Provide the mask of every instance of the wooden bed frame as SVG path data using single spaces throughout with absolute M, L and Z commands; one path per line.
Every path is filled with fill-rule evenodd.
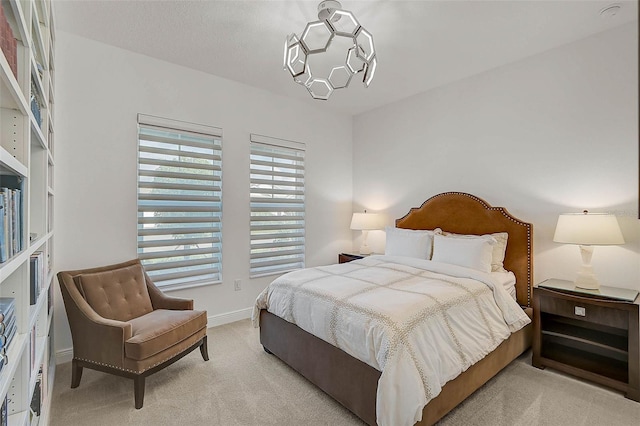
M 262 309 L 260 313 L 260 339 L 265 351 L 278 357 L 370 425 L 376 425 L 376 397 L 378 380 L 381 372 L 294 325 Z M 396 227 L 410 229 L 432 229 L 439 227 L 444 231 L 462 234 L 483 234 L 507 231 L 509 235 L 504 266 L 516 275 L 516 287 L 517 301 L 532 318 L 531 300 L 532 286 L 532 226 L 510 215 L 504 208 L 491 206 L 479 198 L 469 194 L 456 192 L 447 192 L 435 196 L 425 201 L 420 208 L 412 208 L 408 214 L 396 221 Z M 513 334 L 486 357 L 443 386 L 441 393 L 424 407 L 422 420 L 417 425 L 432 425 L 440 419 L 530 347 L 532 339 L 532 325 L 530 324 Z

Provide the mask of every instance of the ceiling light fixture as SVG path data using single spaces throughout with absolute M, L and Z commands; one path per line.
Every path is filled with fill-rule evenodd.
M 359 24 L 352 12 L 341 9 L 342 5 L 338 1 L 328 0 L 321 2 L 318 6 L 318 21 L 308 22 L 300 38 L 294 32 L 286 38 L 284 48 L 284 69 L 290 73 L 296 83 L 303 85 L 314 99 L 328 100 L 333 91 L 348 87 L 354 75 L 362 72 L 364 86 L 368 88 L 372 81 L 377 67 L 377 60 L 373 42 L 373 36 Z M 309 62 L 313 55 L 326 53 L 332 43 L 339 41 L 348 41 L 349 46 L 344 53 L 344 60 L 340 59 L 338 63 L 331 64 L 325 75 L 313 73 Z

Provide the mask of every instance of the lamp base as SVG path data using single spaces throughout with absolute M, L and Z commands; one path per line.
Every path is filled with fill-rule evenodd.
M 600 284 L 598 280 L 593 272 L 591 265 L 582 265 L 580 269 L 574 282 L 575 286 L 580 288 L 596 290 L 600 288 Z
M 366 243 L 362 245 L 359 250 L 359 253 L 363 255 L 368 255 L 372 254 L 372 251 L 369 246 Z

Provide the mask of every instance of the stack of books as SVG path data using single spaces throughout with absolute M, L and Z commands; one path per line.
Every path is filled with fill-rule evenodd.
M 16 333 L 17 327 L 15 313 L 15 299 L 13 298 L 2 297 L 0 300 L 0 371 L 8 361 L 6 353 L 11 342 Z
M 10 258 L 22 250 L 22 200 L 21 181 L 20 177 L 1 175 L 0 179 L 2 186 L 0 189 L 0 262 L 5 262 Z

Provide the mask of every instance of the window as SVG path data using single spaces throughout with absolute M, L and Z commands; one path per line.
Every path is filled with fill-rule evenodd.
M 305 253 L 305 217 L 304 144 L 251 134 L 250 172 L 250 205 L 251 217 L 250 233 L 251 239 L 250 262 L 250 277 L 280 273 L 304 267 Z
M 138 121 L 138 254 L 148 274 L 157 285 L 166 289 L 193 286 L 221 281 L 221 129 L 138 114 Z

